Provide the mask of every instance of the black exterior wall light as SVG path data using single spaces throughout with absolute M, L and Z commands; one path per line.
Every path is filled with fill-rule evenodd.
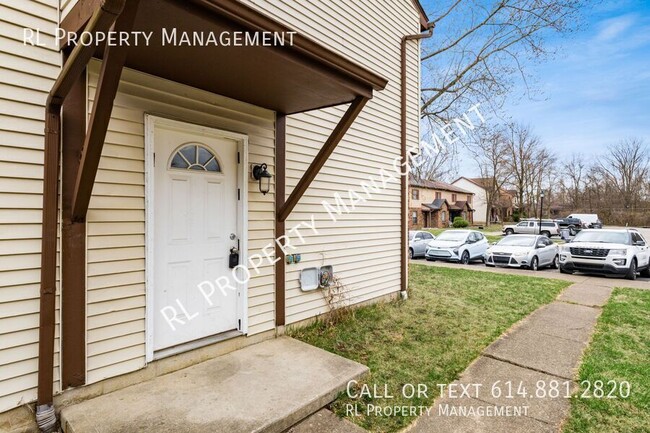
M 268 172 L 267 168 L 268 168 L 267 164 L 263 163 L 264 164 L 258 164 L 253 167 L 253 178 L 259 182 L 259 189 L 262 194 L 265 195 L 270 191 L 270 182 L 272 175 Z

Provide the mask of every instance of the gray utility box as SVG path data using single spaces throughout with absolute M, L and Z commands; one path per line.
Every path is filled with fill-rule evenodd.
M 327 265 L 319 268 L 313 267 L 305 268 L 301 270 L 300 279 L 300 284 L 301 290 L 305 292 L 327 287 L 333 282 L 333 266 Z

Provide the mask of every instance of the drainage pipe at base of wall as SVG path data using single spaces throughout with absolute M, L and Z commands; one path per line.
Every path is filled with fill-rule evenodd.
M 426 27 L 427 31 L 424 33 L 404 36 L 401 41 L 401 126 L 400 130 L 401 158 L 402 164 L 407 164 L 409 160 L 407 148 L 406 126 L 407 122 L 407 54 L 406 50 L 408 41 L 425 39 L 431 37 L 435 26 L 435 22 L 429 22 Z M 407 215 L 408 209 L 408 173 L 401 176 L 401 281 L 401 296 L 405 299 L 409 282 L 407 282 L 408 274 L 407 270 L 408 264 L 408 219 Z
M 40 295 L 39 326 L 38 387 L 36 418 L 39 429 L 44 432 L 53 431 L 57 422 L 53 403 L 53 383 L 54 355 L 57 244 L 58 206 L 58 186 L 60 157 L 61 107 L 66 97 L 88 64 L 96 48 L 88 38 L 96 32 L 107 32 L 125 7 L 126 0 L 103 0 L 88 22 L 81 40 L 72 51 L 63 67 L 48 96 L 45 109 L 44 172 Z

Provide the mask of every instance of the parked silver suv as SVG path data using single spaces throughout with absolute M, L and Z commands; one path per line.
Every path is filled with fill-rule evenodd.
M 570 243 L 560 246 L 560 272 L 565 273 L 572 273 L 576 271 L 591 273 L 624 275 L 628 279 L 635 280 L 639 271 L 643 277 L 650 277 L 650 252 L 647 242 L 639 232 L 633 229 L 607 230 L 583 229 Z
M 507 225 L 504 226 L 503 231 L 504 235 L 519 234 L 540 234 L 548 237 L 559 236 L 560 234 L 559 228 L 557 223 L 551 220 L 542 220 L 540 231 L 539 220 L 523 220 L 517 224 Z

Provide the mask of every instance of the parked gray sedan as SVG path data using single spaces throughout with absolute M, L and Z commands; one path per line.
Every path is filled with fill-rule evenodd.
M 520 267 L 531 269 L 537 271 L 540 267 L 549 266 L 556 270 L 559 265 L 559 246 L 543 235 L 511 235 L 502 239 L 497 243 L 489 247 L 484 256 L 486 266 Z
M 409 231 L 409 258 L 423 257 L 425 254 L 427 246 L 429 242 L 435 239 L 435 236 L 429 232 L 425 231 Z

